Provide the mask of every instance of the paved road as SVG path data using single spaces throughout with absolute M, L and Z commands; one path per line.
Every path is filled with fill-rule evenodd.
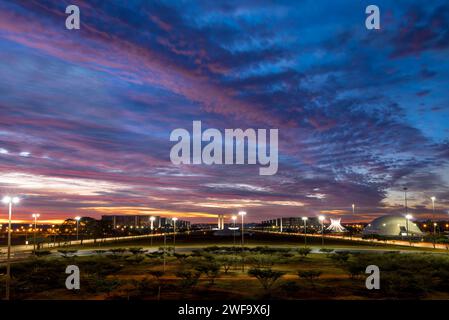
M 40 249 L 46 250 L 59 249 L 76 246 L 92 244 L 98 244 L 116 242 L 122 242 L 137 239 L 142 239 L 154 237 L 160 237 L 165 234 L 152 234 L 150 235 L 127 236 L 123 237 L 114 237 L 98 239 L 94 240 L 95 239 L 73 240 L 67 243 L 62 242 L 54 244 L 55 243 L 48 243 Z M 11 247 L 11 259 L 14 260 L 20 259 L 28 256 L 32 253 L 33 245 L 15 245 Z M 6 258 L 7 248 L 5 245 L 0 248 L 0 260 L 4 260 Z M 168 236 L 172 235 L 172 233 L 167 233 L 164 235 Z
M 340 239 L 348 241 L 366 242 L 366 243 L 390 245 L 411 247 L 416 248 L 425 248 L 434 249 L 449 250 L 449 246 L 445 244 L 434 244 L 430 242 L 411 242 L 404 240 L 390 240 L 380 241 L 369 239 L 364 239 L 360 237 L 356 237 L 354 236 L 351 238 L 347 236 L 329 235 L 324 235 L 324 239 Z M 255 231 L 258 232 L 274 234 L 278 234 L 304 237 L 304 234 L 297 233 L 293 233 L 270 231 Z M 307 237 L 321 238 L 323 236 L 319 234 L 306 234 Z

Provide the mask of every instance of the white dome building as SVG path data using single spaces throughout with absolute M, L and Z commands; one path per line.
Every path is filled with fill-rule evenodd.
M 404 216 L 398 215 L 392 216 L 384 216 L 374 219 L 362 232 L 363 236 L 367 236 L 374 235 L 388 237 L 400 237 L 407 236 L 407 220 Z M 408 223 L 408 232 L 409 236 L 423 236 L 423 233 L 416 224 L 409 220 Z

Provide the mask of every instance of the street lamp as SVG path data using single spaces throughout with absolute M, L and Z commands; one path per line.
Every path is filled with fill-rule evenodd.
M 33 236 L 34 240 L 33 241 L 33 250 L 36 251 L 36 236 L 37 222 L 37 218 L 41 217 L 40 216 L 40 214 L 32 214 L 32 216 L 34 219 L 34 232 Z M 36 255 L 36 252 L 35 253 Z
M 241 221 L 242 225 L 241 232 L 242 238 L 242 242 L 241 244 L 243 249 L 244 243 L 244 217 L 247 213 L 244 211 L 239 211 L 239 213 L 237 214 L 241 215 Z
M 436 230 L 435 215 L 435 203 L 436 197 L 434 196 L 431 197 L 432 203 L 433 216 L 432 218 L 434 222 L 433 224 L 434 226 L 433 228 L 434 238 L 436 234 Z
M 176 221 L 179 219 L 175 217 L 171 220 L 173 220 L 173 233 L 174 231 L 173 239 L 173 247 L 174 245 L 173 251 L 175 254 L 175 249 L 176 233 Z
M 304 244 L 306 247 L 307 243 L 307 222 L 308 218 L 306 217 L 302 217 L 302 218 L 304 225 Z
M 235 226 L 237 217 L 236 215 L 232 215 L 231 218 L 233 222 L 233 243 L 235 247 L 236 238 L 235 240 Z
M 11 229 L 12 209 L 12 205 L 14 204 L 18 204 L 21 200 L 17 197 L 15 197 L 5 196 L 2 200 L 3 203 L 8 205 L 9 209 L 8 222 L 8 239 L 7 260 L 7 267 L 6 288 L 6 300 L 10 300 L 10 282 L 11 278 L 10 263 L 11 241 Z
M 409 232 L 409 219 L 410 221 L 413 217 L 412 215 L 408 214 L 405 216 L 406 220 L 406 227 L 407 235 L 409 239 L 409 243 L 411 246 L 411 240 Z
M 319 221 L 321 222 L 321 226 L 322 240 L 322 244 L 324 247 L 324 223 L 325 217 L 321 215 L 319 217 Z
M 76 239 L 78 242 L 79 238 L 79 222 L 81 218 L 80 216 L 76 216 L 75 218 L 76 222 Z
M 152 216 L 150 218 L 150 228 L 151 232 L 150 241 L 150 245 L 152 248 L 153 236 L 154 224 L 155 218 L 156 217 Z

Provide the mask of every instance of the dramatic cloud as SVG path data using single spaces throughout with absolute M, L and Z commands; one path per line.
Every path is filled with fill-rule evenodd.
M 242 208 L 248 210 L 248 220 L 259 221 L 269 217 L 325 214 L 339 216 L 346 220 L 368 219 L 384 213 L 402 212 L 403 186 L 409 187 L 411 211 L 419 218 L 431 214 L 430 196 L 437 196 L 437 213 L 446 216 L 449 203 L 449 38 L 449 6 L 442 0 L 423 3 L 408 1 L 378 1 L 382 17 L 381 30 L 365 30 L 365 1 L 342 5 L 329 2 L 318 7 L 314 1 L 208 1 L 204 2 L 122 1 L 76 1 L 81 10 L 81 30 L 65 30 L 65 8 L 70 2 L 51 0 L 24 0 L 0 2 L 0 193 L 20 194 L 24 199 L 17 212 L 17 219 L 28 219 L 31 212 L 39 211 L 47 220 L 61 219 L 79 214 L 98 217 L 104 214 L 153 214 L 208 219 L 219 213 L 231 214 Z M 192 120 L 201 120 L 205 128 L 279 128 L 279 170 L 275 176 L 258 176 L 258 166 L 174 165 L 170 162 L 170 132 L 177 127 L 191 130 Z M 356 204 L 356 216 L 352 215 L 352 203 Z

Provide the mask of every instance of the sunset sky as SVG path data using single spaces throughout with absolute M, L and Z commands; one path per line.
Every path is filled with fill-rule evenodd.
M 197 222 L 215 222 L 214 214 L 230 214 L 245 208 L 248 221 L 260 221 L 272 217 L 313 215 L 341 216 L 343 221 L 368 220 L 383 214 L 404 213 L 402 187 L 408 186 L 410 211 L 418 219 L 432 214 L 431 196 L 436 196 L 436 209 L 440 217 L 449 217 L 449 6 L 448 0 L 420 1 L 259 1 L 121 1 L 1 0 L 0 5 L 0 195 L 19 195 L 23 201 L 14 209 L 14 219 L 29 219 L 32 212 L 39 212 L 43 220 L 58 220 L 77 215 L 99 217 L 103 214 L 149 214 L 175 216 Z M 178 127 L 191 131 L 193 120 L 201 120 L 204 128 L 252 128 L 279 129 L 279 170 L 275 176 L 259 176 L 259 165 L 173 165 L 170 160 L 170 132 Z M 381 9 L 381 30 L 366 30 L 365 25 L 365 6 L 375 3 Z M 68 4 L 77 4 L 81 11 L 81 30 L 67 30 L 65 9 Z M 0 222 L 7 217 L 6 205 L 0 209 Z M 352 215 L 351 203 L 356 204 L 356 215 Z

